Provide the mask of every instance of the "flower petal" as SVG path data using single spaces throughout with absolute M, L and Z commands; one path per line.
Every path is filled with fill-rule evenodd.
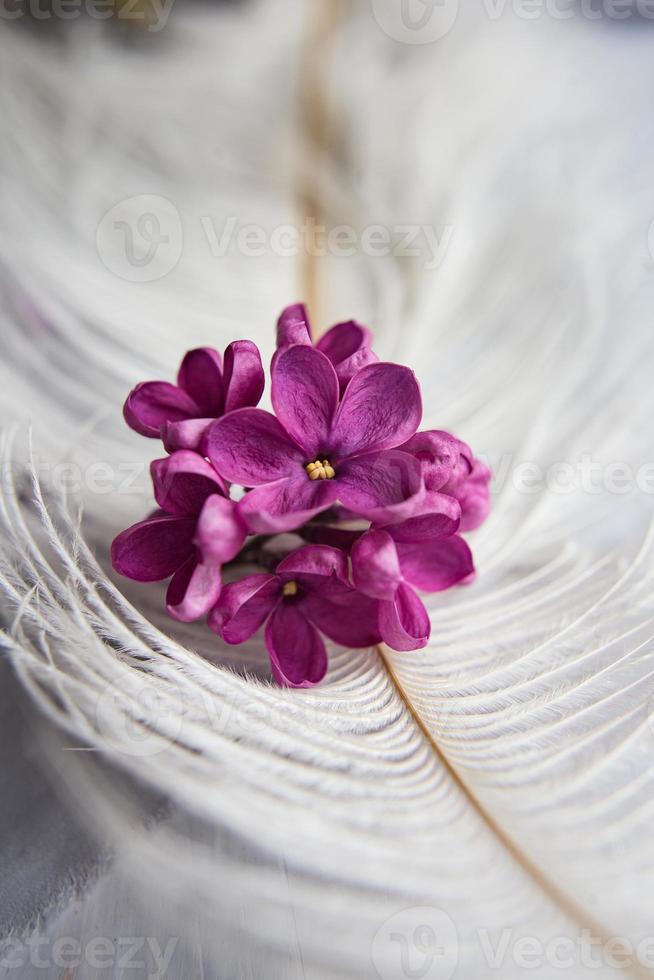
M 471 474 L 458 491 L 456 495 L 461 507 L 461 531 L 472 531 L 479 527 L 488 517 L 491 507 L 490 489 L 489 485 L 492 475 L 490 468 L 476 458 Z M 448 493 L 447 486 L 442 493 Z
M 371 348 L 365 347 L 353 354 L 348 358 L 338 363 L 335 367 L 340 386 L 342 394 L 350 381 L 359 370 L 368 365 L 378 362 L 378 358 Z
M 315 590 L 331 578 L 335 578 L 347 584 L 348 568 L 347 557 L 344 552 L 338 549 L 324 545 L 306 545 L 296 550 L 281 561 L 276 568 L 276 573 L 284 583 L 295 581 L 304 589 Z
M 140 384 L 131 392 L 126 401 L 123 410 L 125 420 L 130 428 L 143 435 L 152 438 L 159 438 L 161 427 L 168 422 L 197 417 L 203 414 L 194 400 L 185 392 L 179 388 L 166 382 L 154 381 Z
M 209 627 L 231 645 L 237 645 L 246 641 L 254 635 L 272 612 L 281 595 L 281 582 L 275 575 L 255 574 L 225 586 L 214 609 L 210 613 L 208 621 Z
M 335 421 L 331 446 L 336 455 L 341 458 L 364 452 L 397 447 L 415 433 L 422 416 L 422 402 L 418 383 L 412 371 L 405 367 L 389 363 L 375 363 L 362 368 L 352 379 L 347 388 Z
M 392 601 L 402 580 L 399 558 L 394 541 L 385 530 L 372 530 L 361 537 L 352 550 L 352 569 L 355 586 L 362 593 L 373 598 Z
M 312 345 L 311 330 L 307 312 L 304 304 L 295 304 L 285 308 L 279 318 L 277 326 L 277 348 L 282 349 L 295 344 Z
M 400 448 L 419 459 L 422 465 L 425 483 L 428 490 L 440 490 L 453 477 L 459 478 L 460 474 L 462 449 L 467 450 L 471 459 L 471 453 L 467 446 L 447 432 L 438 430 L 430 430 L 417 433 Z M 470 467 L 466 467 L 465 476 L 470 472 Z
M 372 453 L 351 459 L 337 465 L 335 483 L 338 487 L 338 498 L 346 508 L 378 524 L 385 524 L 402 520 L 421 512 L 424 506 L 424 488 L 422 483 L 420 463 L 408 454 L 397 451 L 388 451 L 379 453 Z
M 112 563 L 115 570 L 125 577 L 141 582 L 151 582 L 165 580 L 171 575 L 194 554 L 193 537 L 196 523 L 195 519 L 177 517 L 166 515 L 157 515 L 135 525 L 118 535 L 112 544 L 111 553 Z
M 240 514 L 252 533 L 276 533 L 294 530 L 311 518 L 334 503 L 338 490 L 336 481 L 311 481 L 302 469 L 297 475 L 279 480 L 251 490 L 239 503 Z
M 318 340 L 315 347 L 327 356 L 334 366 L 350 357 L 364 348 L 370 348 L 372 341 L 371 331 L 352 320 L 334 325 Z
M 218 495 L 213 495 L 206 500 L 198 519 L 194 541 L 204 561 L 212 562 L 220 565 L 234 559 L 243 546 L 247 535 L 247 530 L 235 502 Z
M 196 453 L 184 449 L 166 458 L 154 461 L 151 465 L 151 471 L 154 487 L 155 498 L 160 507 L 169 514 L 185 517 L 194 517 L 198 515 L 208 497 L 218 493 L 227 498 L 228 489 L 220 476 L 208 462 Z
M 288 433 L 304 450 L 307 463 L 326 451 L 339 397 L 339 385 L 335 370 L 327 357 L 312 347 L 302 346 L 293 346 L 278 356 L 272 368 L 272 404 L 278 418 Z
M 253 342 L 247 340 L 235 341 L 226 348 L 224 359 L 223 381 L 225 390 L 224 413 L 247 407 L 252 407 L 257 405 L 263 393 L 265 385 L 265 376 L 259 350 Z
M 173 618 L 182 622 L 193 622 L 205 616 L 215 604 L 219 597 L 221 589 L 221 579 L 220 566 L 213 563 L 199 562 L 196 556 L 192 556 L 174 575 L 168 588 L 166 599 L 167 612 Z
M 178 450 L 190 450 L 205 455 L 204 448 L 204 440 L 210 427 L 215 420 L 211 418 L 206 419 L 198 418 L 172 422 L 168 422 L 163 425 L 161 431 L 161 437 L 166 451 L 172 453 Z
M 407 543 L 397 543 L 397 550 L 403 576 L 411 585 L 423 591 L 430 592 L 442 591 L 451 587 L 464 580 L 474 573 L 474 563 L 470 549 L 462 537 L 457 535 L 438 541 L 431 541 Z
M 265 639 L 275 678 L 281 684 L 291 687 L 310 687 L 323 679 L 327 669 L 327 655 L 324 643 L 315 627 L 304 617 L 298 603 L 282 601 L 273 613 L 266 626 Z
M 430 636 L 431 626 L 428 614 L 421 600 L 409 586 L 402 584 L 399 588 L 393 601 L 379 602 L 378 613 L 379 628 L 384 641 L 388 646 L 397 651 L 409 651 L 424 648 Z
M 348 648 L 359 649 L 376 645 L 382 640 L 377 621 L 377 602 L 352 589 L 343 587 L 339 594 L 335 592 L 328 597 L 315 594 L 308 594 L 301 600 L 301 608 L 306 617 L 332 641 Z
M 387 525 L 384 528 L 396 542 L 404 541 L 408 542 L 440 539 L 455 534 L 459 527 L 461 516 L 461 507 L 456 499 L 443 493 L 433 492 L 425 492 L 424 501 L 418 514 L 399 523 Z
M 225 397 L 221 357 L 217 351 L 211 348 L 198 348 L 187 353 L 182 362 L 178 375 L 178 386 L 189 394 L 199 407 L 198 416 L 215 418 L 222 414 Z
M 217 420 L 210 429 L 207 436 L 207 453 L 214 466 L 227 480 L 248 487 L 257 487 L 288 476 L 301 470 L 304 462 L 304 453 L 288 436 L 273 414 L 254 408 L 243 408 Z

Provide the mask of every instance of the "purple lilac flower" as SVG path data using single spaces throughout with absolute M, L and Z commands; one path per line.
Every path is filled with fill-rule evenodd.
M 335 369 L 342 393 L 354 374 L 362 367 L 378 360 L 371 347 L 372 341 L 372 334 L 367 328 L 352 320 L 337 324 L 331 328 L 316 342 L 315 347 L 328 357 Z M 303 304 L 296 304 L 286 308 L 280 316 L 277 327 L 277 350 L 280 352 L 295 344 L 313 346 L 312 332 L 306 308 Z
M 423 477 L 427 490 L 438 491 L 456 497 L 461 507 L 461 531 L 470 531 L 479 527 L 486 519 L 490 511 L 490 490 L 491 470 L 480 460 L 475 458 L 469 446 L 445 431 L 432 430 L 417 433 L 400 448 L 409 453 L 421 462 Z
M 353 545 L 351 557 L 354 584 L 358 591 L 378 601 L 378 627 L 383 640 L 394 650 L 406 651 L 423 648 L 428 641 L 431 627 L 428 614 L 415 589 L 427 592 L 442 591 L 471 578 L 474 573 L 473 559 L 467 544 L 456 532 L 459 528 L 460 510 L 458 503 L 451 497 L 432 492 L 427 494 L 424 513 L 397 524 L 372 528 Z
M 114 541 L 112 547 L 112 562 L 116 571 L 128 578 L 141 582 L 162 581 L 172 576 L 167 595 L 167 610 L 170 616 L 183 622 L 191 622 L 207 614 L 217 601 L 221 590 L 221 566 L 236 557 L 245 542 L 247 531 L 239 515 L 237 506 L 229 499 L 226 485 L 210 464 L 195 452 L 179 451 L 167 458 L 153 462 L 151 469 L 156 498 L 161 510 L 123 532 Z
M 129 395 L 124 406 L 124 416 L 128 425 L 137 432 L 151 438 L 163 437 L 166 450 L 170 452 L 180 449 L 200 451 L 206 430 L 215 419 L 233 410 L 258 404 L 265 386 L 265 378 L 259 351 L 254 343 L 245 340 L 234 342 L 227 347 L 223 361 L 217 351 L 211 348 L 200 348 L 188 352 L 181 364 L 176 385 L 161 381 L 146 382 L 138 385 Z
M 327 653 L 321 633 L 337 643 L 350 648 L 366 648 L 379 642 L 376 602 L 354 590 L 347 579 L 347 556 L 341 551 L 332 547 L 307 545 L 297 550 L 282 560 L 273 574 L 254 574 L 224 587 L 217 605 L 209 616 L 209 626 L 228 643 L 236 645 L 247 641 L 266 622 L 265 641 L 276 681 L 289 687 L 309 687 L 321 681 L 327 670 Z
M 410 516 L 419 507 L 424 490 L 420 462 L 412 455 L 395 449 L 414 435 L 423 413 L 419 387 L 413 373 L 408 368 L 388 363 L 369 364 L 357 372 L 340 398 L 337 374 L 327 356 L 312 347 L 297 345 L 278 355 L 272 367 L 272 402 L 277 417 L 259 409 L 247 408 L 231 413 L 216 421 L 207 434 L 207 455 L 226 480 L 252 488 L 241 503 L 241 512 L 252 531 L 291 531 L 339 500 L 346 508 L 371 521 L 390 522 Z

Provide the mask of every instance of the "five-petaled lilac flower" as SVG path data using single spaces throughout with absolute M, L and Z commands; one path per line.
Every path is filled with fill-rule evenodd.
M 321 632 L 334 642 L 350 648 L 366 648 L 379 642 L 380 638 L 376 622 L 376 603 L 353 589 L 347 578 L 347 556 L 341 551 L 332 547 L 307 545 L 297 550 L 278 563 L 275 574 L 254 574 L 224 587 L 217 605 L 210 615 L 209 624 L 227 643 L 236 645 L 247 641 L 266 622 L 265 641 L 276 681 L 289 687 L 309 687 L 323 679 L 327 668 L 327 654 Z
M 219 353 L 211 348 L 200 348 L 188 352 L 182 361 L 176 385 L 161 381 L 146 382 L 138 385 L 129 395 L 124 405 L 124 416 L 128 425 L 137 432 L 151 438 L 163 438 L 166 450 L 170 452 L 180 449 L 200 451 L 206 430 L 213 421 L 230 411 L 258 404 L 265 386 L 265 377 L 258 348 L 250 340 L 234 341 L 226 349 L 223 362 Z
M 394 650 L 407 651 L 423 648 L 428 641 L 431 627 L 428 614 L 415 589 L 427 592 L 441 591 L 470 578 L 474 573 L 473 559 L 467 544 L 456 532 L 459 526 L 460 507 L 452 497 L 432 492 L 426 494 L 424 513 L 400 523 L 371 529 L 354 544 L 351 555 L 353 580 L 358 591 L 378 600 L 378 627 L 383 640 Z
M 342 393 L 356 371 L 363 367 L 378 360 L 371 347 L 372 339 L 371 332 L 365 327 L 352 320 L 334 325 L 315 343 L 315 347 L 328 357 L 335 369 Z M 280 352 L 295 344 L 312 346 L 313 342 L 311 327 L 306 308 L 303 304 L 296 304 L 286 308 L 282 313 L 277 324 L 277 350 Z
M 192 451 L 179 451 L 166 458 L 153 462 L 151 469 L 156 498 L 161 510 L 120 534 L 112 544 L 112 563 L 117 572 L 131 579 L 142 582 L 161 581 L 173 576 L 167 592 L 167 610 L 171 617 L 186 622 L 191 622 L 207 614 L 217 601 L 221 590 L 221 566 L 236 557 L 245 542 L 247 531 L 222 479 L 202 457 Z
M 415 456 L 421 463 L 426 490 L 442 492 L 457 499 L 461 507 L 461 531 L 471 531 L 477 528 L 485 521 L 490 511 L 490 494 L 489 485 L 492 475 L 490 468 L 474 456 L 468 445 L 445 431 L 432 430 L 416 433 L 401 449 Z
M 420 461 L 410 454 L 395 449 L 415 434 L 422 414 L 421 390 L 411 369 L 390 363 L 373 363 L 356 372 L 340 399 L 337 373 L 328 358 L 315 348 L 297 345 L 279 354 L 272 367 L 272 401 L 276 416 L 252 407 L 233 412 L 216 421 L 207 434 L 207 455 L 226 480 L 252 488 L 241 502 L 241 512 L 253 532 L 291 531 L 338 500 L 345 508 L 373 522 L 392 522 L 410 516 L 420 505 L 424 491 Z

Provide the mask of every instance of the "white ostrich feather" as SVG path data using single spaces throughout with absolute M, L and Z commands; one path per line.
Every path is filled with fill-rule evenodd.
M 644 143 L 650 138 L 651 36 L 605 24 L 489 17 L 484 9 L 461 11 L 453 31 L 430 46 L 399 45 L 383 32 L 367 6 L 344 11 L 324 44 L 324 93 L 338 138 L 305 147 L 297 135 L 297 89 L 302 86 L 303 9 L 298 2 L 267 0 L 235 10 L 179 9 L 165 44 L 141 58 L 82 30 L 71 60 L 21 34 L 2 40 L 0 100 L 11 145 L 2 165 L 2 402 L 8 423 L 2 445 L 0 585 L 7 614 L 2 646 L 48 728 L 44 751 L 62 791 L 110 846 L 114 861 L 83 898 L 86 933 L 180 938 L 165 975 L 231 978 L 458 978 L 558 976 L 557 950 L 575 949 L 569 977 L 651 976 L 654 867 L 651 718 L 654 633 L 651 447 L 654 274 L 647 241 L 654 200 Z M 186 347 L 250 336 L 270 354 L 274 316 L 303 289 L 298 260 L 272 255 L 214 259 L 198 230 L 201 216 L 273 227 L 296 220 L 298 182 L 332 225 L 452 228 L 445 259 L 433 270 L 419 257 L 327 257 L 319 262 L 323 322 L 354 315 L 374 326 L 380 354 L 410 363 L 422 379 L 426 426 L 450 427 L 488 457 L 496 473 L 493 515 L 472 540 L 479 574 L 475 585 L 431 598 L 431 644 L 419 653 L 332 650 L 328 679 L 309 693 L 272 687 L 259 642 L 228 652 L 203 627 L 174 624 L 162 612 L 162 590 L 116 580 L 107 557 L 112 536 L 147 510 L 146 463 L 157 450 L 121 425 L 120 404 L 133 382 L 171 375 Z M 142 192 L 171 199 L 190 230 L 178 267 L 155 283 L 128 283 L 103 268 L 94 249 L 95 228 L 108 207 Z M 97 461 L 138 471 L 137 493 L 62 492 L 52 466 L 71 460 L 85 473 Z M 573 467 L 572 492 L 522 474 L 520 464 Z M 433 923 L 445 932 L 446 951 L 428 967 L 418 928 Z M 632 482 L 612 493 L 605 482 L 615 463 L 632 467 Z M 600 487 L 585 488 L 578 467 L 590 455 Z M 48 926 L 56 932 L 73 928 L 70 908 Z M 535 962 L 525 966 L 523 939 L 536 944 Z

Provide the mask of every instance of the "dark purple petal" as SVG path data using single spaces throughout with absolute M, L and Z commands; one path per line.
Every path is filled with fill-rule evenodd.
M 247 536 L 247 530 L 235 502 L 215 494 L 207 499 L 198 518 L 194 541 L 204 561 L 220 565 L 232 560 L 242 548 Z
M 424 504 L 424 488 L 422 483 L 420 463 L 408 454 L 397 451 L 388 451 L 368 454 L 344 461 L 336 466 L 336 478 L 333 482 L 338 485 L 338 498 L 347 509 L 378 524 L 385 524 L 402 520 L 422 511 Z
M 223 480 L 210 464 L 195 452 L 182 450 L 166 458 L 154 461 L 151 465 L 151 471 L 154 487 L 155 498 L 160 507 L 169 514 L 185 517 L 193 517 L 199 514 L 207 498 L 214 494 L 228 495 L 228 490 Z
M 281 582 L 275 575 L 256 574 L 225 586 L 215 607 L 209 615 L 208 623 L 211 629 L 218 634 L 229 644 L 237 645 L 246 641 L 252 637 L 266 620 L 275 607 L 281 595 Z
M 306 309 L 303 304 L 294 304 L 284 309 L 278 321 L 277 328 L 277 348 L 282 349 L 295 344 L 312 345 L 311 330 Z
M 310 346 L 293 346 L 278 356 L 272 368 L 272 404 L 278 419 L 291 437 L 303 448 L 307 462 L 312 462 L 319 453 L 323 455 L 328 444 L 339 397 L 339 383 L 334 369 L 327 357 Z
M 431 430 L 417 433 L 400 448 L 419 459 L 422 465 L 425 483 L 428 490 L 436 491 L 442 489 L 451 478 L 459 480 L 461 475 L 468 475 L 471 467 L 465 465 L 465 456 L 462 461 L 462 450 L 466 450 L 471 455 L 468 447 L 453 436 L 446 432 L 437 430 Z M 461 474 L 462 462 L 466 472 Z
M 388 363 L 375 363 L 362 368 L 352 379 L 347 388 L 335 421 L 331 446 L 337 457 L 342 458 L 360 453 L 397 447 L 415 433 L 422 416 L 422 402 L 418 383 L 412 371 L 405 367 Z
M 353 580 L 358 591 L 374 599 L 393 600 L 398 588 L 402 582 L 402 575 L 398 555 L 394 541 L 386 531 L 372 530 L 362 536 L 352 549 L 352 564 Z
M 349 648 L 365 648 L 378 644 L 381 640 L 377 619 L 377 602 L 349 588 L 326 597 L 315 594 L 308 594 L 301 600 L 301 609 L 305 616 L 332 641 Z
M 318 341 L 315 347 L 327 356 L 334 366 L 350 357 L 364 348 L 370 348 L 372 341 L 371 331 L 354 321 L 349 321 L 337 324 L 328 330 Z
M 215 422 L 207 434 L 207 453 L 214 466 L 227 480 L 248 487 L 257 487 L 280 479 L 303 470 L 304 455 L 300 447 L 293 443 L 275 417 L 269 413 L 255 408 L 245 408 L 231 413 Z
M 166 382 L 154 381 L 140 384 L 130 393 L 124 405 L 123 414 L 128 426 L 140 434 L 152 438 L 158 438 L 162 427 L 165 423 L 197 417 L 203 414 L 196 403 L 188 394 L 177 387 Z
M 210 427 L 215 420 L 199 418 L 165 423 L 160 431 L 165 450 L 170 453 L 180 450 L 190 450 L 205 455 L 204 448 L 204 441 Z
M 194 554 L 193 539 L 196 523 L 195 519 L 182 518 L 165 515 L 157 515 L 135 525 L 118 535 L 112 544 L 111 553 L 112 563 L 115 570 L 125 577 L 142 582 L 160 581 L 169 577 Z
M 299 606 L 291 601 L 287 602 L 282 601 L 273 613 L 266 626 L 265 639 L 275 678 L 281 684 L 291 687 L 310 687 L 322 680 L 327 670 L 327 656 L 324 643 L 317 630 L 303 615 Z
M 350 381 L 359 370 L 368 365 L 378 362 L 378 358 L 371 348 L 366 347 L 358 351 L 345 360 L 335 365 L 335 368 L 340 386 L 342 394 Z
M 319 591 L 328 583 L 330 578 L 335 578 L 347 584 L 348 570 L 347 556 L 339 549 L 323 545 L 307 545 L 296 550 L 280 562 L 276 569 L 276 573 L 284 583 L 295 581 L 306 591 Z
M 253 489 L 239 502 L 239 510 L 251 533 L 276 533 L 294 530 L 323 510 L 327 509 L 335 500 L 338 492 L 337 481 L 311 481 L 302 468 L 294 476 L 273 482 Z
M 396 544 L 403 577 L 413 586 L 427 592 L 435 592 L 447 589 L 463 581 L 474 573 L 474 564 L 471 552 L 465 541 L 457 535 L 438 541 L 431 541 Z
M 479 460 L 475 460 L 471 474 L 456 493 L 462 511 L 461 526 L 461 531 L 472 531 L 479 527 L 487 518 L 491 508 L 490 488 L 489 484 L 492 476 L 491 470 Z M 448 493 L 447 486 L 442 492 Z
M 217 601 L 221 590 L 221 581 L 220 566 L 210 563 L 201 563 L 193 555 L 174 575 L 168 588 L 166 599 L 167 612 L 173 618 L 182 622 L 194 622 L 207 614 Z
M 198 348 L 187 353 L 182 362 L 178 375 L 178 386 L 189 394 L 201 410 L 195 414 L 202 417 L 218 417 L 223 411 L 225 393 L 224 388 L 221 357 L 217 351 L 211 348 Z
M 265 385 L 265 376 L 259 350 L 253 342 L 244 340 L 234 342 L 227 347 L 224 358 L 223 380 L 225 392 L 224 413 L 247 407 L 252 407 L 257 405 L 263 393 Z
M 433 492 L 427 492 L 424 496 L 424 500 L 419 514 L 401 522 L 384 527 L 395 541 L 417 542 L 439 539 L 453 534 L 458 530 L 461 516 L 461 507 L 456 499 L 443 493 Z
M 348 552 L 364 532 L 360 530 L 355 530 L 328 524 L 315 523 L 305 525 L 297 530 L 302 538 L 308 542 L 316 544 L 322 544 L 341 549 Z
M 431 628 L 429 617 L 421 600 L 409 586 L 402 584 L 398 589 L 393 601 L 378 602 L 378 622 L 383 641 L 395 651 L 411 651 L 425 647 L 430 636 Z

